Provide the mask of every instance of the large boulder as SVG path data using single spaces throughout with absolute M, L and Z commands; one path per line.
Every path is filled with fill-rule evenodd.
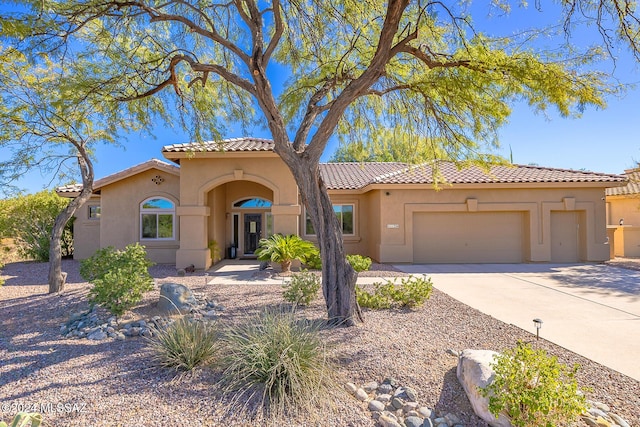
M 189 312 L 193 307 L 197 306 L 197 301 L 190 289 L 183 285 L 174 283 L 163 283 L 160 289 L 160 296 L 158 304 L 158 308 L 162 311 L 167 313 L 176 312 Z
M 457 369 L 457 377 L 464 389 L 476 415 L 483 419 L 492 427 L 513 427 L 506 415 L 500 414 L 498 418 L 489 412 L 488 405 L 488 398 L 483 397 L 478 390 L 484 388 L 492 382 L 495 374 L 490 365 L 494 362 L 494 356 L 499 354 L 489 350 L 480 350 L 466 349 L 460 353 Z

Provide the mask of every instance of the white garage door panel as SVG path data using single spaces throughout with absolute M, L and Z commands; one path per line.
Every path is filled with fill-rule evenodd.
M 478 212 L 468 213 L 415 213 L 413 218 L 414 262 L 419 263 L 516 263 L 523 262 L 523 215 L 518 212 Z

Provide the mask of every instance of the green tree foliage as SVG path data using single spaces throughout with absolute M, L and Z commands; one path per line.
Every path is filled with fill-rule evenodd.
M 148 260 L 145 248 L 137 243 L 129 245 L 123 250 L 116 250 L 113 246 L 100 249 L 91 257 L 81 261 L 80 273 L 83 278 L 93 284 L 93 288 L 89 292 L 89 299 L 91 303 L 101 305 L 117 316 L 121 315 L 142 300 L 144 293 L 153 289 L 153 280 L 147 269 L 154 264 Z
M 413 135 L 440 145 L 450 159 L 483 164 L 497 160 L 490 149 L 497 144 L 497 130 L 508 119 L 513 101 L 524 101 L 537 111 L 556 109 L 563 115 L 577 115 L 585 106 L 604 106 L 604 97 L 611 89 L 607 75 L 588 67 L 604 54 L 601 48 L 578 51 L 563 39 L 556 47 L 535 39 L 549 36 L 544 28 L 507 35 L 480 31 L 474 27 L 471 12 L 486 13 L 492 10 L 469 7 L 468 2 L 356 1 L 352 0 L 303 2 L 239 0 L 230 1 L 170 0 L 159 2 L 143 0 L 64 0 L 25 3 L 26 11 L 3 19 L 2 33 L 21 49 L 58 55 L 59 62 L 72 55 L 89 63 L 91 71 L 78 85 L 95 88 L 96 93 L 130 102 L 128 110 L 145 117 L 179 111 L 178 121 L 191 131 L 196 141 L 225 134 L 228 123 L 261 124 L 267 127 L 274 141 L 276 151 L 293 175 L 317 236 L 323 263 L 323 290 L 331 322 L 353 324 L 362 318 L 355 297 L 356 274 L 346 261 L 341 232 L 317 164 L 334 133 L 344 139 L 380 144 L 388 133 Z M 558 1 L 565 12 L 555 20 L 567 19 L 569 28 L 576 10 L 603 27 L 613 20 L 620 38 L 636 49 L 637 27 L 632 3 L 609 0 Z M 484 7 L 508 9 L 509 2 L 499 0 Z
M 359 141 L 343 140 L 331 158 L 331 162 L 403 162 L 415 164 L 437 160 L 449 160 L 449 155 L 445 150 L 446 142 L 431 138 L 425 138 L 418 135 L 412 135 L 401 132 L 393 133 L 386 131 L 381 131 L 381 138 L 376 142 L 369 140 Z
M 49 293 L 62 291 L 64 284 L 61 268 L 61 255 L 64 236 L 64 228 L 79 207 L 89 199 L 93 191 L 94 176 L 91 149 L 98 143 L 115 143 L 118 132 L 137 129 L 149 122 L 146 117 L 122 112 L 117 103 L 112 102 L 110 97 L 85 81 L 95 75 L 95 65 L 70 55 L 62 60 L 54 61 L 45 52 L 39 51 L 31 56 L 11 46 L 5 47 L 0 44 L 0 150 L 4 153 L 0 166 L 0 194 L 16 187 L 12 183 L 28 172 L 38 169 L 46 174 L 54 174 L 54 179 L 67 179 L 81 175 L 82 186 L 77 195 L 59 214 L 54 223 L 50 237 Z M 3 24 L 3 32 L 8 27 Z
M 58 196 L 54 191 L 42 191 L 35 194 L 18 196 L 8 199 L 0 200 L 0 237 L 13 238 L 22 256 L 31 259 L 44 262 L 49 260 L 50 244 L 50 238 L 56 217 L 68 206 L 69 200 Z M 62 256 L 72 255 L 73 251 L 72 222 L 67 223 L 62 236 Z

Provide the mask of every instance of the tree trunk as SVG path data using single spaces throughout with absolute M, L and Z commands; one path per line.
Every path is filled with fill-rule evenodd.
M 61 240 L 66 224 L 73 216 L 79 207 L 86 203 L 90 198 L 93 192 L 93 183 L 94 177 L 92 164 L 86 151 L 83 145 L 75 145 L 79 153 L 77 161 L 83 178 L 83 187 L 79 195 L 72 200 L 67 206 L 56 218 L 52 232 L 50 241 L 49 264 L 49 273 L 48 277 L 49 285 L 49 294 L 63 292 L 67 274 L 62 272 L 61 263 Z
M 63 292 L 66 279 L 66 274 L 63 274 L 61 266 L 61 239 L 66 225 L 73 215 L 74 212 L 69 212 L 70 203 L 56 218 L 50 240 L 49 263 L 49 274 L 48 278 L 49 284 L 49 293 Z
M 357 322 L 363 322 L 364 320 L 356 298 L 355 290 L 357 274 L 350 264 L 346 261 L 341 226 L 337 219 L 330 199 L 325 186 L 320 176 L 319 168 L 317 162 L 313 173 L 301 165 L 289 166 L 296 177 L 302 197 L 313 224 L 320 248 L 322 263 L 322 287 L 327 309 L 329 323 L 334 325 L 353 326 Z

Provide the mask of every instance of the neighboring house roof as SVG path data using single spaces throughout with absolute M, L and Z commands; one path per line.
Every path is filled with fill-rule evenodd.
M 625 170 L 625 175 L 628 179 L 628 183 L 624 186 L 609 188 L 605 191 L 607 196 L 617 196 L 636 195 L 640 194 L 640 169 L 632 169 L 630 170 Z
M 178 176 L 180 175 L 180 169 L 179 167 L 157 159 L 152 159 L 143 163 L 136 165 L 95 181 L 94 180 L 93 191 L 96 192 L 105 186 L 151 169 L 156 169 Z M 82 184 L 72 184 L 63 186 L 57 188 L 56 191 L 60 196 L 67 197 L 75 197 L 82 189 Z

